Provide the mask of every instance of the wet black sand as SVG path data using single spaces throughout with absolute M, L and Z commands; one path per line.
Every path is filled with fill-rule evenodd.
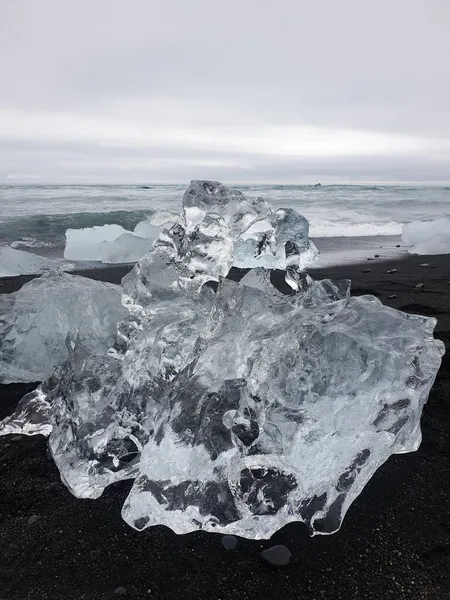
M 46 441 L 40 436 L 17 441 L 11 436 L 0 438 L 0 599 L 105 599 L 119 597 L 114 591 L 119 587 L 127 588 L 124 598 L 140 599 L 214 600 L 241 599 L 343 599 L 446 600 L 450 598 L 450 354 L 446 354 L 423 416 L 423 443 L 416 453 L 392 457 L 380 468 L 350 509 L 339 532 L 331 536 L 308 537 L 302 525 L 293 523 L 279 531 L 270 541 L 258 542 L 240 540 L 237 550 L 226 552 L 221 545 L 221 536 L 199 533 L 178 537 L 165 527 L 155 527 L 138 533 L 122 522 L 120 508 L 130 486 L 128 482 L 108 488 L 100 499 L 93 501 L 75 499 L 59 481 L 58 472 L 46 454 Z M 381 262 L 376 259 L 358 265 L 314 270 L 313 277 L 352 278 L 354 294 L 375 294 L 386 304 L 407 311 L 435 316 L 438 320 L 436 334 L 450 350 L 450 256 L 418 257 Z M 276 543 L 286 544 L 294 556 L 287 567 L 276 571 L 260 560 L 259 551 Z M 23 394 L 33 388 L 32 384 L 0 386 L 0 419 L 11 412 Z M 113 267 L 83 273 L 98 279 L 118 282 L 128 267 Z M 19 288 L 29 277 L 0 280 L 0 292 L 7 293 Z M 423 291 L 414 289 L 418 283 L 425 283 Z M 33 524 L 27 524 L 33 514 L 38 518 Z

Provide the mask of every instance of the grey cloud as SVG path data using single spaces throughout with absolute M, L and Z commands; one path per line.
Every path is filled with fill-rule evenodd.
M 355 0 L 334 1 L 276 0 L 217 3 L 210 0 L 173 1 L 138 0 L 128 3 L 118 0 L 59 2 L 48 0 L 3 0 L 0 4 L 0 67 L 3 83 L 0 101 L 0 146 L 4 160 L 1 171 L 7 175 L 16 170 L 53 178 L 92 177 L 88 158 L 95 154 L 100 178 L 115 178 L 118 172 L 106 166 L 113 153 L 127 175 L 148 179 L 143 163 L 127 170 L 133 148 L 101 149 L 90 131 L 68 140 L 57 149 L 51 135 L 29 136 L 27 153 L 7 154 L 15 137 L 2 131 L 1 113 L 15 110 L 19 132 L 21 115 L 63 113 L 74 120 L 84 116 L 119 127 L 125 122 L 142 123 L 142 128 L 192 126 L 203 132 L 214 131 L 217 136 L 217 150 L 163 144 L 140 153 L 150 162 L 159 159 L 156 176 L 182 181 L 190 179 L 188 160 L 204 162 L 204 176 L 209 176 L 211 160 L 223 161 L 226 178 L 294 180 L 298 177 L 337 177 L 450 180 L 450 110 L 450 73 L 447 64 L 450 53 L 450 6 L 446 0 L 381 0 L 371 4 Z M 233 132 L 239 145 L 239 130 L 260 131 L 266 126 L 291 128 L 305 125 L 328 130 L 331 140 L 338 130 L 420 138 L 430 150 L 400 155 L 387 147 L 384 155 L 350 156 L 299 156 L 297 160 L 270 151 L 254 155 L 221 149 L 221 139 Z M 71 152 L 80 158 L 70 161 Z

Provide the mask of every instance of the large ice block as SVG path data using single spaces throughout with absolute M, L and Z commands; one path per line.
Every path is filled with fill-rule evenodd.
M 106 352 L 115 340 L 116 326 L 127 314 L 121 303 L 120 287 L 118 286 L 60 272 L 49 272 L 24 285 L 21 289 L 14 293 L 0 295 L 0 379 L 1 383 L 41 381 L 49 378 L 55 367 L 67 358 L 66 337 L 71 330 L 77 329 L 79 344 L 92 352 Z
M 348 508 L 381 463 L 392 454 L 416 450 L 421 440 L 420 415 L 443 355 L 443 344 L 432 337 L 435 319 L 409 315 L 382 305 L 378 299 L 370 296 L 324 300 L 323 292 L 329 285 L 313 285 L 308 302 L 282 302 L 271 293 L 223 280 L 218 288 L 215 305 L 193 353 L 189 370 L 179 373 L 159 402 L 160 410 L 154 421 L 154 430 L 142 452 L 139 473 L 123 509 L 124 520 L 137 529 L 163 523 L 179 534 L 199 529 L 265 539 L 291 520 L 304 521 L 312 534 L 336 532 Z
M 199 529 L 264 539 L 292 520 L 304 521 L 312 534 L 336 532 L 347 510 L 379 465 L 394 453 L 414 451 L 420 443 L 420 415 L 443 356 L 443 343 L 432 338 L 436 319 L 406 314 L 385 306 L 373 296 L 350 297 L 350 281 L 315 281 L 302 270 L 317 253 L 308 238 L 308 223 L 292 210 L 274 211 L 266 201 L 248 198 L 215 182 L 192 182 L 184 197 L 181 218 L 170 228 L 162 232 L 151 249 L 122 281 L 122 303 L 128 310 L 107 353 L 92 351 L 74 334 L 68 336 L 68 358 L 41 387 L 24 397 L 14 414 L 0 425 L 0 433 L 48 434 L 50 450 L 67 486 L 78 497 L 96 498 L 110 483 L 131 477 L 136 480 L 123 508 L 123 518 L 136 530 L 163 523 L 179 534 Z M 238 283 L 224 278 L 232 267 L 251 268 Z M 270 268 L 285 268 L 284 284 L 275 289 Z

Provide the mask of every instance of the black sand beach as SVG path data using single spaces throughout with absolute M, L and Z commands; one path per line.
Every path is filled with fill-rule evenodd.
M 270 541 L 256 542 L 241 539 L 235 551 L 225 551 L 221 544 L 221 536 L 201 533 L 178 537 L 165 527 L 154 527 L 138 533 L 121 520 L 120 509 L 130 487 L 129 482 L 109 487 L 100 499 L 93 501 L 75 499 L 60 482 L 58 471 L 47 454 L 45 439 L 40 436 L 20 439 L 10 436 L 0 438 L 0 596 L 1 600 L 50 599 L 104 600 L 117 597 L 121 591 L 124 598 L 158 600 L 173 598 L 179 600 L 276 599 L 385 600 L 446 600 L 450 598 L 450 353 L 446 354 L 422 418 L 423 442 L 416 453 L 391 457 L 377 472 L 350 509 L 339 532 L 333 535 L 309 538 L 302 524 L 292 524 L 279 531 Z M 429 257 L 419 256 L 385 261 L 375 258 L 362 264 L 313 270 L 314 278 L 351 278 L 353 294 L 375 294 L 386 304 L 408 312 L 434 316 L 439 320 L 434 334 L 450 348 L 450 255 Z M 291 564 L 277 571 L 261 561 L 259 554 L 262 549 L 278 543 L 285 544 L 292 552 Z M 0 385 L 0 419 L 10 414 L 21 397 L 35 385 Z M 116 267 L 83 272 L 87 276 L 118 283 L 129 267 Z M 32 277 L 0 279 L 0 293 L 11 293 Z M 424 282 L 423 290 L 414 288 Z

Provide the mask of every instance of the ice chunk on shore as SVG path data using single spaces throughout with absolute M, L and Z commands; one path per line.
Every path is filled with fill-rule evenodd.
M 67 359 L 66 335 L 73 329 L 77 330 L 79 344 L 91 352 L 104 353 L 114 343 L 117 323 L 126 316 L 126 311 L 121 303 L 120 287 L 118 286 L 60 272 L 50 272 L 26 284 L 17 292 L 0 295 L 0 383 L 41 381 L 51 376 L 55 366 Z
M 134 232 L 135 235 L 152 241 L 152 244 L 156 240 L 160 233 L 161 228 L 156 226 L 149 220 L 139 222 L 135 227 Z
M 126 231 L 122 226 L 115 224 L 106 224 L 106 225 L 75 229 L 66 229 L 66 244 L 64 252 L 64 257 L 69 260 L 84 261 L 102 261 L 102 254 L 99 246 L 103 242 L 109 242 L 117 239 Z
M 137 262 L 142 256 L 150 250 L 156 238 L 150 239 L 138 236 L 128 232 L 124 232 L 117 240 L 101 242 L 99 245 L 99 252 L 102 263 L 112 264 Z
M 402 239 L 404 243 L 413 246 L 408 251 L 412 254 L 428 255 L 443 254 L 450 254 L 450 219 L 441 219 L 439 220 L 423 222 L 413 222 L 403 226 Z
M 260 290 L 222 280 L 217 291 L 215 307 L 193 353 L 190 370 L 179 373 L 159 402 L 160 410 L 153 424 L 154 430 L 142 452 L 139 473 L 122 512 L 125 520 L 137 529 L 163 523 L 179 534 L 199 529 L 264 539 L 292 520 L 304 521 L 312 534 L 337 531 L 348 508 L 381 463 L 392 454 L 414 451 L 420 443 L 420 415 L 443 354 L 443 344 L 432 337 L 435 319 L 408 315 L 383 305 L 373 296 L 337 299 L 339 310 L 330 311 L 329 303 L 323 305 L 322 289 L 310 308 L 282 304 Z
M 379 465 L 393 453 L 414 451 L 420 443 L 420 415 L 443 356 L 443 343 L 432 338 L 436 319 L 406 314 L 385 306 L 373 296 L 349 297 L 349 282 L 314 281 L 300 269 L 315 254 L 302 219 L 285 211 L 282 216 L 261 199 L 250 199 L 215 182 L 192 182 L 184 196 L 182 216 L 170 230 L 163 231 L 152 248 L 123 280 L 123 302 L 130 314 L 119 324 L 114 345 L 107 353 L 91 353 L 75 337 L 69 336 L 69 359 L 43 384 L 22 400 L 15 414 L 0 424 L 0 432 L 49 433 L 49 447 L 66 485 L 77 497 L 96 498 L 112 482 L 127 478 L 136 478 L 122 513 L 125 520 L 137 530 L 163 523 L 179 534 L 199 529 L 258 539 L 268 537 L 291 520 L 304 521 L 312 534 L 336 532 L 347 510 Z M 240 284 L 223 278 L 232 266 L 253 265 L 257 261 L 259 268 L 247 273 Z M 286 267 L 285 284 L 274 290 L 271 274 L 264 266 L 275 264 Z
M 60 261 L 51 260 L 34 254 L 29 252 L 23 251 L 8 247 L 2 247 L 0 250 L 0 277 L 9 277 L 30 274 L 38 274 L 48 270 L 62 268 L 69 270 L 74 266 L 69 264 L 64 264 Z
M 142 221 L 136 225 L 134 232 L 127 231 L 122 226 L 114 224 L 78 229 L 67 229 L 66 234 L 66 244 L 64 254 L 66 259 L 81 261 L 98 261 L 109 264 L 136 262 L 149 250 L 160 233 L 160 229 L 147 221 Z

